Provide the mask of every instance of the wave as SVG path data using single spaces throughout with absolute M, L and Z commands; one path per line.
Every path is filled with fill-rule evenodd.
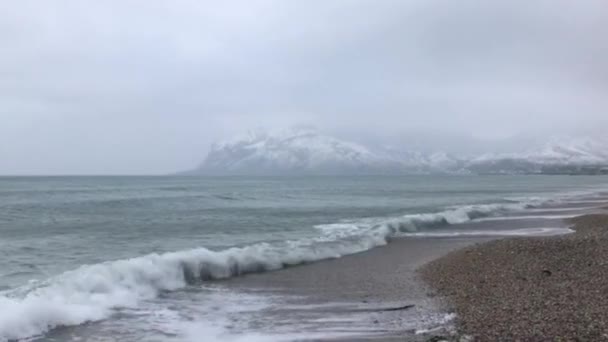
M 388 230 L 392 235 L 399 236 L 401 233 L 414 232 L 421 230 L 436 228 L 473 221 L 498 215 L 517 210 L 523 210 L 530 205 L 527 201 L 518 203 L 509 203 L 469 205 L 448 208 L 447 210 L 435 213 L 411 214 L 389 219 L 370 219 L 366 221 L 364 225 L 360 222 L 354 224 L 357 228 L 373 226 L 378 227 L 383 227 Z M 344 223 L 339 224 L 316 226 L 320 230 L 344 229 Z
M 568 203 L 575 204 L 604 204 L 608 202 L 608 199 L 582 199 L 578 200 L 572 200 L 568 201 Z
M 38 336 L 56 327 L 76 325 L 108 318 L 116 309 L 136 307 L 141 301 L 154 298 L 164 291 L 173 291 L 214 279 L 223 279 L 250 273 L 276 270 L 291 266 L 340 257 L 364 251 L 386 244 L 393 237 L 427 228 L 460 223 L 512 210 L 525 209 L 526 203 L 514 203 L 462 206 L 450 208 L 440 213 L 415 214 L 389 219 L 370 219 L 315 227 L 322 232 L 318 237 L 277 243 L 261 243 L 244 247 L 214 251 L 204 248 L 161 254 L 152 254 L 135 258 L 84 266 L 40 282 L 36 282 L 11 290 L 0 292 L 0 341 L 8 341 Z
M 501 221 L 526 220 L 548 220 L 563 219 L 572 218 L 579 215 L 577 212 L 572 214 L 554 215 L 527 215 L 509 216 L 493 217 L 489 217 L 481 218 L 476 221 L 480 222 Z
M 485 237 L 530 236 L 547 236 L 568 234 L 574 232 L 574 230 L 567 228 L 543 227 L 537 228 L 526 228 L 510 230 L 482 230 L 460 231 L 435 231 L 425 232 L 405 233 L 404 236 L 415 237 Z
M 526 211 L 533 212 L 570 212 L 574 211 L 579 212 L 585 210 L 597 209 L 596 208 L 596 207 L 591 206 L 587 206 L 585 207 L 559 207 L 555 208 L 537 207 L 530 208 Z M 606 202 L 608 203 L 608 199 Z
M 164 254 L 153 254 L 135 258 L 84 266 L 44 281 L 28 285 L 0 294 L 0 341 L 10 341 L 40 335 L 55 327 L 76 325 L 108 318 L 116 308 L 136 307 L 140 301 L 157 297 L 160 292 L 176 290 L 208 280 L 228 278 L 249 273 L 276 270 L 290 266 L 343 256 L 367 250 L 387 243 L 388 230 L 376 229 L 372 231 L 363 230 L 346 238 L 338 239 L 328 235 L 313 239 L 305 239 L 274 244 L 262 243 L 241 248 L 232 248 L 220 251 L 212 251 L 204 248 Z

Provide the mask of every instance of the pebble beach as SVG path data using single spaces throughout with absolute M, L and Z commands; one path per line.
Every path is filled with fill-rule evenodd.
M 478 244 L 454 251 L 423 266 L 418 273 L 440 297 L 444 298 L 448 309 L 456 314 L 455 324 L 457 332 L 449 340 L 500 341 L 608 341 L 608 214 L 595 214 L 577 217 L 569 220 L 574 233 L 551 237 L 532 237 L 503 239 Z

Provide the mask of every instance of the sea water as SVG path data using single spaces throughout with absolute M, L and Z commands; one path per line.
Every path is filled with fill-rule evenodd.
M 274 327 L 254 319 L 276 300 L 272 295 L 236 291 L 217 281 L 250 273 L 271 271 L 290 266 L 336 258 L 382 246 L 394 238 L 427 238 L 456 235 L 493 235 L 497 232 L 459 229 L 460 224 L 536 214 L 568 217 L 567 208 L 541 209 L 549 203 L 568 201 L 575 203 L 602 202 L 608 179 L 602 177 L 570 176 L 389 176 L 383 177 L 233 177 L 217 178 L 193 177 L 0 177 L 0 341 L 23 339 L 72 340 L 217 341 L 296 340 L 304 328 Z M 505 230 L 503 235 L 563 233 L 548 227 L 533 227 L 522 231 Z

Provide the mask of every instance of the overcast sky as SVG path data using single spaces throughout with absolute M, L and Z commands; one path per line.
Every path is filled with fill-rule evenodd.
M 470 1 L 436 0 L 357 0 L 127 1 L 37 1 L 0 1 L 0 174 L 137 174 L 162 173 L 192 168 L 203 160 L 210 142 L 257 127 L 279 128 L 297 124 L 313 124 L 328 133 L 361 138 L 418 134 L 453 134 L 494 140 L 519 134 L 576 133 L 608 129 L 608 4 L 603 0 Z

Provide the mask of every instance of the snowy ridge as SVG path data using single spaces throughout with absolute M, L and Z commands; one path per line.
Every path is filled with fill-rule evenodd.
M 398 161 L 373 153 L 367 148 L 358 144 L 342 141 L 332 137 L 321 135 L 313 130 L 287 130 L 275 135 L 257 132 L 250 133 L 245 139 L 221 143 L 214 145 L 200 170 L 207 171 L 219 171 L 231 173 L 251 173 L 255 174 L 276 173 L 340 173 L 347 170 L 356 173 L 365 173 L 390 169 L 398 166 Z
M 578 172 L 580 167 L 591 166 L 597 166 L 597 173 L 604 167 L 608 166 L 608 140 L 604 138 L 597 139 L 574 137 L 566 137 L 562 138 L 552 138 L 548 142 L 519 153 L 497 154 L 487 154 L 472 159 L 467 165 L 468 169 L 474 172 L 501 173 L 549 173 L 553 171 Z
M 524 155 L 524 158 L 547 164 L 602 164 L 608 162 L 608 141 L 604 139 L 576 138 L 572 138 L 566 141 L 554 139 L 540 148 L 532 151 Z
M 384 148 L 375 148 L 325 135 L 313 129 L 290 129 L 272 133 L 261 131 L 252 131 L 244 136 L 213 144 L 204 162 L 190 174 L 233 175 L 278 175 L 287 174 L 310 175 L 413 174 L 446 173 L 455 174 L 484 173 L 544 173 L 547 168 L 565 166 L 582 166 L 593 165 L 601 167 L 608 164 L 608 139 L 574 138 L 554 138 L 543 144 L 533 146 L 526 150 L 508 153 L 461 157 L 450 155 L 441 151 L 426 153 L 409 150 L 407 146 Z
M 391 150 L 374 149 L 357 143 L 346 141 L 322 134 L 312 129 L 291 129 L 272 134 L 260 131 L 253 131 L 242 137 L 219 143 L 213 144 L 205 162 L 193 173 L 210 174 L 372 174 L 391 174 L 441 172 L 445 169 L 445 164 L 455 163 L 453 159 L 444 154 L 426 155 L 419 153 L 404 153 Z
M 498 154 L 496 155 L 488 154 L 480 156 L 472 160 L 472 162 L 486 162 L 494 160 L 509 159 L 518 159 L 541 164 L 600 164 L 608 162 L 608 141 L 604 139 L 578 138 L 552 138 L 549 142 L 521 153 Z

